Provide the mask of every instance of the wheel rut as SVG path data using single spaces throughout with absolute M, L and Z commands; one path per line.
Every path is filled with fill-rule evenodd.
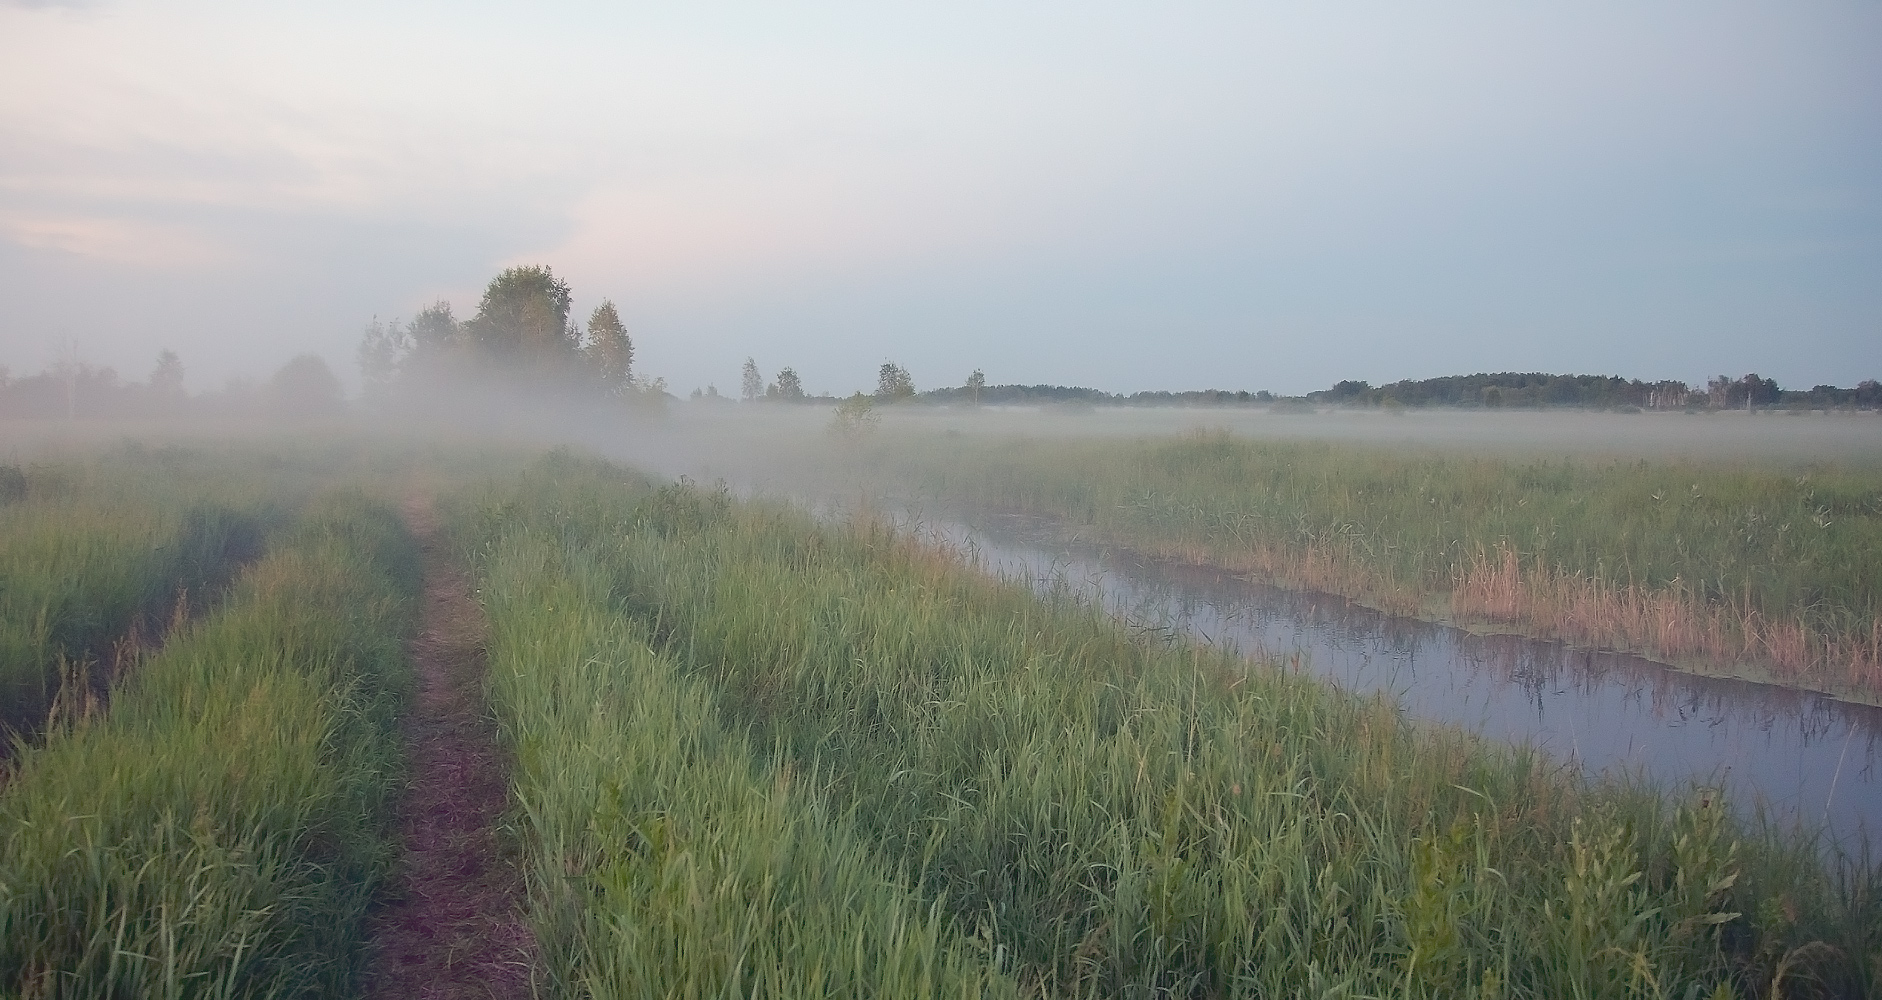
M 535 944 L 522 915 L 526 889 L 518 866 L 499 828 L 508 800 L 508 767 L 483 695 L 485 622 L 466 570 L 447 552 L 434 509 L 427 498 L 414 498 L 404 505 L 405 521 L 422 546 L 424 579 L 421 624 L 409 650 L 415 676 L 415 696 L 402 725 L 411 775 L 397 812 L 402 855 L 371 921 L 373 951 L 366 981 L 368 997 L 436 1000 L 529 998 Z

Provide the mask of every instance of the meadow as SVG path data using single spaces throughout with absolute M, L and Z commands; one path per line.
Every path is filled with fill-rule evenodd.
M 1882 987 L 1882 869 L 1743 819 L 1711 788 L 1664 791 L 1577 776 L 1542 754 L 1407 720 L 1392 702 L 1348 694 L 1274 665 L 1131 629 L 1088 604 L 987 577 L 960 554 L 862 517 L 835 521 L 579 456 L 351 442 L 249 444 L 161 453 L 181 474 L 138 507 L 141 452 L 119 450 L 23 466 L 32 493 L 87 481 L 101 512 L 120 481 L 128 552 L 160 547 L 162 515 L 207 497 L 255 519 L 257 535 L 206 598 L 83 699 L 19 740 L 0 774 L 0 995 L 30 997 L 370 996 L 376 925 L 403 853 L 398 804 L 413 775 L 400 723 L 415 711 L 410 660 L 424 566 L 460 563 L 484 620 L 470 625 L 489 665 L 481 683 L 509 785 L 500 864 L 518 865 L 534 995 L 565 997 L 1741 997 L 1872 996 Z M 436 501 L 440 550 L 422 557 L 409 513 L 415 498 Z M 47 531 L 52 506 L 0 523 L 0 540 Z M 1207 437 L 1170 448 L 1223 448 Z
M 276 522 L 284 497 L 272 495 L 265 482 L 237 475 L 211 461 L 178 453 L 122 452 L 59 465 L 0 466 L 0 707 L 0 728 L 7 738 L 31 738 L 43 728 L 62 689 L 77 703 L 104 693 L 113 675 L 125 668 L 171 624 L 207 607 L 241 564 L 255 557 Z
M 1348 441 L 1277 440 L 1208 429 L 1155 438 L 948 432 L 910 422 L 865 440 L 796 453 L 807 476 L 776 475 L 785 489 L 805 490 L 807 482 L 840 482 L 874 502 L 985 522 L 1014 518 L 1064 537 L 1251 575 L 1286 586 L 1338 594 L 1393 613 L 1645 653 L 1687 669 L 1803 687 L 1874 702 L 1882 690 L 1882 463 L 1756 456 L 1736 459 L 1417 447 Z
M 688 487 L 653 487 L 617 470 L 561 457 L 463 507 L 464 547 L 481 568 L 494 630 L 492 698 L 518 759 L 517 790 L 534 876 L 531 909 L 553 978 L 579 995 L 953 995 L 969 990 L 1047 996 L 1692 996 L 1861 994 L 1875 985 L 1877 875 L 1857 862 L 1827 871 L 1806 846 L 1738 827 L 1709 789 L 1671 800 L 1619 785 L 1581 783 L 1533 754 L 1406 722 L 1394 707 L 1192 646 L 1148 642 L 1090 608 L 983 578 L 956 557 L 867 522 L 832 528 L 791 510 Z M 855 901 L 842 915 L 820 909 L 832 894 Z
M 248 566 L 219 608 L 181 629 L 118 681 L 102 710 L 70 719 L 16 755 L 0 789 L 0 990 L 21 997 L 223 997 L 345 995 L 357 980 L 365 907 L 390 856 L 384 836 L 385 802 L 401 771 L 391 727 L 401 700 L 401 663 L 413 577 L 409 545 L 390 509 L 362 496 L 342 493 L 317 499 L 285 525 L 265 556 Z

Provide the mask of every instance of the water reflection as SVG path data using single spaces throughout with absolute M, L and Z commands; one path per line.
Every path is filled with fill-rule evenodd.
M 1845 848 L 1882 834 L 1882 711 L 1804 692 L 1682 674 L 1641 658 L 1509 635 L 1477 635 L 1455 628 L 1382 614 L 1329 595 L 1286 590 L 1203 568 L 1173 566 L 1048 541 L 1042 534 L 1009 528 L 972 531 L 956 526 L 926 524 L 920 531 L 967 548 L 991 571 L 1024 579 L 1040 590 L 1066 588 L 1096 601 L 1140 630 L 1197 638 L 1251 655 L 1279 659 L 1357 692 L 1382 692 L 1398 700 L 1412 717 L 1458 724 L 1497 739 L 1528 742 L 1590 773 L 1632 772 L 1664 786 L 1723 785 L 1743 810 L 1762 809 L 1785 823 L 1824 824 Z

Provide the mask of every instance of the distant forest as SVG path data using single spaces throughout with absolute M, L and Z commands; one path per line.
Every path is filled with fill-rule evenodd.
M 1351 380 L 1295 398 L 1264 391 L 1214 389 L 1112 393 L 1087 387 L 1048 385 L 988 385 L 970 378 L 968 385 L 916 391 L 904 371 L 893 365 L 895 375 L 866 398 L 875 403 L 908 403 L 956 406 L 1159 407 L 1256 407 L 1298 410 L 1316 406 L 1383 408 L 1726 410 L 1737 409 L 1882 410 L 1882 384 L 1870 378 L 1849 389 L 1823 384 L 1804 390 L 1784 389 L 1774 380 L 1751 374 L 1735 379 L 1720 375 L 1701 388 L 1677 381 L 1646 382 L 1611 376 L 1496 373 L 1401 381 L 1379 387 Z M 109 368 L 68 361 L 23 378 L 0 369 L 0 417 L 79 417 L 133 419 L 263 413 L 294 417 L 337 416 L 347 408 L 339 381 L 317 356 L 297 357 L 264 382 L 234 381 L 217 391 L 190 395 L 183 390 L 181 361 L 165 350 L 147 380 L 126 380 Z M 839 399 L 802 393 L 796 374 L 787 368 L 778 383 L 747 390 L 747 401 L 831 405 Z M 656 380 L 635 389 L 672 400 Z M 734 401 L 713 391 L 703 396 L 706 402 Z M 619 381 L 634 386 L 625 362 Z
M 1557 407 L 1608 409 L 1628 407 L 1657 410 L 1775 408 L 1829 409 L 1836 408 L 1875 409 L 1882 406 L 1882 385 L 1870 378 L 1849 389 L 1823 384 L 1807 390 L 1785 390 L 1774 380 L 1751 373 L 1736 379 L 1720 375 L 1700 389 L 1679 381 L 1646 382 L 1609 376 L 1532 373 L 1481 374 L 1402 381 L 1374 388 L 1364 381 L 1344 381 L 1307 397 L 1310 401 L 1360 406 L 1524 408 Z
M 1849 389 L 1823 384 L 1807 390 L 1785 390 L 1774 380 L 1751 374 L 1735 379 L 1721 375 L 1699 389 L 1675 380 L 1646 382 L 1610 376 L 1533 373 L 1484 373 L 1398 382 L 1376 387 L 1362 381 L 1346 381 L 1301 397 L 1283 397 L 1267 391 L 1195 390 L 1115 394 L 1089 388 L 1046 385 L 996 385 L 943 388 L 913 394 L 913 399 L 937 404 L 1143 406 L 1205 406 L 1334 405 L 1358 407 L 1549 408 L 1672 410 L 1771 408 L 1810 409 L 1882 409 L 1882 385 L 1870 378 Z
M 1281 398 L 1268 391 L 1201 390 L 1179 391 L 1145 391 L 1127 394 L 1114 394 L 1091 388 L 1048 385 L 1014 385 L 984 385 L 977 389 L 969 387 L 942 388 L 916 393 L 915 400 L 947 405 L 973 404 L 990 405 L 1086 404 L 1091 405 L 1180 406 L 1269 405 Z

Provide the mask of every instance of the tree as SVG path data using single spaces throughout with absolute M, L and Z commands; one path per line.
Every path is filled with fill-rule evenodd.
M 595 372 L 606 391 L 617 394 L 632 388 L 634 381 L 632 370 L 634 347 L 613 303 L 605 299 L 592 313 L 588 323 L 586 353 Z
M 149 387 L 157 395 L 166 400 L 178 400 L 184 396 L 184 369 L 179 357 L 173 350 L 165 348 L 158 354 L 156 364 L 149 379 Z
M 455 319 L 450 302 L 440 300 L 418 313 L 406 329 L 404 343 L 400 346 L 403 351 L 413 351 L 424 357 L 438 356 L 462 348 L 466 339 L 462 325 Z
M 549 267 L 533 265 L 507 268 L 487 285 L 476 316 L 463 326 L 471 341 L 485 356 L 531 363 L 538 367 L 551 367 L 572 357 L 579 346 L 579 333 L 569 325 L 570 293 L 568 284 L 555 277 Z
M 1739 382 L 1739 389 L 1742 397 L 1748 406 L 1763 405 L 1775 405 L 1781 398 L 1781 390 L 1775 379 L 1762 378 L 1755 373 L 1751 373 L 1744 376 Z
M 965 387 L 971 405 L 978 406 L 986 383 L 986 378 L 983 371 L 975 368 L 966 381 Z
M 316 355 L 308 354 L 295 357 L 278 370 L 270 380 L 269 397 L 278 415 L 291 419 L 311 419 L 336 415 L 343 409 L 340 384 L 324 360 Z
M 763 396 L 765 385 L 763 377 L 755 363 L 754 358 L 748 357 L 745 361 L 742 369 L 741 382 L 741 396 L 746 402 L 756 401 Z
M 884 402 L 895 402 L 912 397 L 915 393 L 914 385 L 908 371 L 895 363 L 884 363 L 879 370 L 879 379 L 876 398 Z
M 392 388 L 400 373 L 401 364 L 412 351 L 413 336 L 400 329 L 396 320 L 389 324 L 383 324 L 375 318 L 367 328 L 358 349 L 357 359 L 366 398 L 375 402 L 390 398 Z M 415 332 L 420 323 L 415 319 L 411 325 Z M 448 316 L 449 307 L 445 304 L 444 308 Z
M 1753 372 L 1738 380 L 1722 375 L 1708 381 L 1708 395 L 1711 406 L 1718 409 L 1727 409 L 1775 404 L 1781 397 L 1781 391 L 1776 380 L 1762 378 Z
M 1372 388 L 1367 381 L 1349 380 L 1344 380 L 1336 383 L 1326 394 L 1328 401 L 1341 402 L 1354 400 L 1368 393 Z
M 792 368 L 787 367 L 781 370 L 778 374 L 776 383 L 774 387 L 776 397 L 783 401 L 792 402 L 802 401 L 805 397 L 800 378 Z

